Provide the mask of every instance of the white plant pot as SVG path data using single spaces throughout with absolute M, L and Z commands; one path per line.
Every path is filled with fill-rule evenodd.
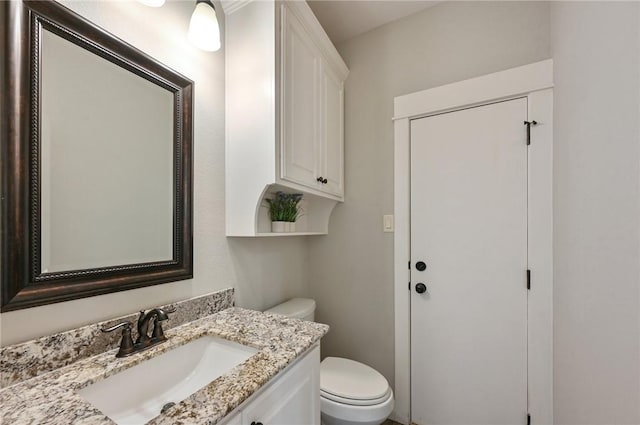
M 272 221 L 271 224 L 271 231 L 274 233 L 283 233 L 288 232 L 289 224 L 288 222 L 280 221 Z
M 271 223 L 271 232 L 274 233 L 290 233 L 295 232 L 295 222 L 273 221 Z

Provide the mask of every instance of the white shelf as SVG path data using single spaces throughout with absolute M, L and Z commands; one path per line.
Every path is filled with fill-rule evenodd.
M 316 236 L 327 235 L 327 233 L 321 232 L 298 232 L 276 233 L 269 232 L 267 233 L 258 233 L 254 235 L 226 235 L 229 237 L 271 237 L 292 236 Z
M 247 214 L 227 214 L 227 237 L 267 237 L 324 235 L 328 234 L 328 225 L 330 216 L 338 201 L 277 184 L 266 185 L 261 193 L 257 193 L 250 196 L 244 196 L 240 193 L 232 192 L 237 206 L 243 203 Z M 274 197 L 277 191 L 282 191 L 286 193 L 301 193 L 303 197 L 300 203 L 301 214 L 296 223 L 297 232 L 277 233 L 271 232 L 271 222 L 267 204 L 265 199 Z M 229 199 L 230 193 L 226 197 Z

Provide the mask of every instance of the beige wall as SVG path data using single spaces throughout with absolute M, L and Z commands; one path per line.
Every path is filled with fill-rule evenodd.
M 392 172 L 393 168 L 392 98 L 396 96 L 552 57 L 555 63 L 554 218 L 554 362 L 554 413 L 556 424 L 640 423 L 640 89 L 640 4 L 602 2 L 506 3 L 475 3 L 447 2 L 345 42 L 338 47 L 351 70 L 346 89 L 346 202 L 335 209 L 328 237 L 310 241 L 312 295 L 318 300 L 318 319 L 334 326 L 323 342 L 323 354 L 347 356 L 370 364 L 393 379 L 392 234 L 381 233 L 382 215 L 393 212 Z
M 554 62 L 555 95 L 554 166 L 554 415 L 556 424 L 640 424 L 640 101 L 640 3 L 553 2 L 551 30 Z
M 414 15 L 399 20 L 343 43 L 337 47 L 351 70 L 345 88 L 345 164 L 346 200 L 333 212 L 328 236 L 310 240 L 311 293 L 318 303 L 317 319 L 333 326 L 330 332 L 323 340 L 323 355 L 345 356 L 370 364 L 394 382 L 393 233 L 382 233 L 382 215 L 393 213 L 393 97 L 549 58 L 549 5 L 545 3 L 525 2 L 445 2 Z
M 68 6 L 106 29 L 195 81 L 194 248 L 194 279 L 0 314 L 1 344 L 6 345 L 165 303 L 184 299 L 228 287 L 236 287 L 238 305 L 260 309 L 268 307 L 288 297 L 306 295 L 308 255 L 304 238 L 284 238 L 277 240 L 243 239 L 226 239 L 224 232 L 224 50 L 214 53 L 203 52 L 189 45 L 186 39 L 189 19 L 194 6 L 193 2 L 169 1 L 161 9 L 149 8 L 135 1 L 115 2 L 88 2 L 64 1 Z M 223 35 L 224 31 L 223 16 L 219 13 Z
M 224 229 L 224 53 L 203 53 L 186 44 L 186 27 L 193 5 L 189 2 L 169 2 L 161 9 L 150 9 L 135 2 L 69 2 L 72 8 L 196 81 L 195 150 L 195 279 L 8 313 L 0 314 L 3 345 L 231 286 L 236 287 L 239 305 L 261 309 L 293 296 L 313 296 L 318 302 L 317 319 L 333 326 L 323 343 L 323 354 L 351 357 L 374 366 L 393 382 L 393 233 L 382 233 L 382 215 L 393 213 L 393 163 L 392 100 L 396 96 L 552 57 L 551 44 L 555 63 L 555 178 L 554 183 L 555 331 L 555 421 L 560 424 L 640 423 L 640 159 L 639 4 L 492 2 L 446 2 L 338 45 L 351 71 L 346 87 L 346 202 L 335 209 L 327 237 L 274 239 L 225 239 Z

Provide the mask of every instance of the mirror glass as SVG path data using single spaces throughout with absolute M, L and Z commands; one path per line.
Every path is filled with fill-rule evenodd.
M 46 273 L 171 260 L 173 256 L 174 198 L 174 93 L 71 42 L 43 28 L 41 35 L 40 92 L 41 224 L 41 272 Z

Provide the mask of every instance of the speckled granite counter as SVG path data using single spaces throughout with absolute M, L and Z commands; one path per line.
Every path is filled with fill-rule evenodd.
M 16 425 L 21 424 L 114 424 L 111 420 L 79 396 L 76 391 L 90 384 L 103 379 L 152 357 L 205 335 L 213 335 L 260 349 L 257 353 L 241 364 L 148 423 L 153 425 L 206 424 L 216 424 L 257 390 L 320 339 L 328 330 L 328 326 L 239 308 L 231 308 L 166 331 L 168 342 L 127 358 L 117 359 L 114 350 L 78 361 L 70 365 L 16 384 L 0 390 L 0 423 Z
M 105 333 L 101 332 L 101 328 L 107 328 L 124 321 L 135 323 L 139 315 L 134 313 L 50 335 L 38 338 L 21 343 L 0 348 L 0 387 L 4 388 L 14 384 L 66 366 L 80 360 L 95 356 L 118 347 L 120 339 L 120 332 Z M 159 306 L 165 310 L 177 309 L 175 313 L 170 314 L 169 318 L 164 324 L 164 331 L 218 312 L 228 308 L 234 306 L 234 292 L 233 287 L 170 304 Z M 152 308 L 157 306 L 146 306 Z

